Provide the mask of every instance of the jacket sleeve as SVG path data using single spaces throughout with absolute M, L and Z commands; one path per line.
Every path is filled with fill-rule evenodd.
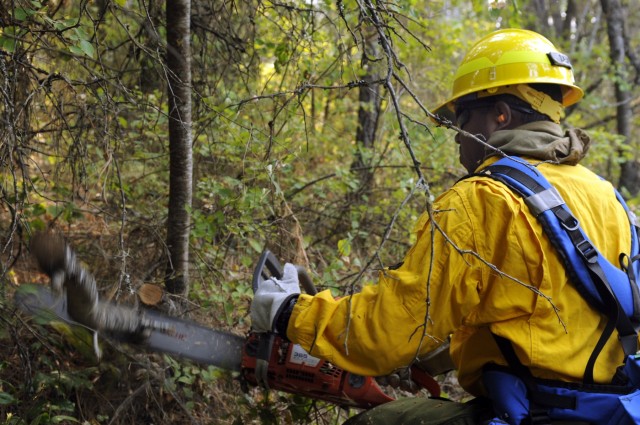
M 479 300 L 478 289 L 484 267 L 477 267 L 475 256 L 467 254 L 475 249 L 473 226 L 468 213 L 470 207 L 464 197 L 451 188 L 435 202 L 432 221 L 425 213 L 419 220 L 416 227 L 416 241 L 405 257 L 400 268 L 381 270 L 377 284 L 364 286 L 362 292 L 335 300 L 328 290 L 315 296 L 301 295 L 292 313 L 287 330 L 288 339 L 299 344 L 312 355 L 323 358 L 344 369 L 366 376 L 383 375 L 397 368 L 410 364 L 413 359 L 432 350 L 440 344 L 462 323 L 463 319 Z

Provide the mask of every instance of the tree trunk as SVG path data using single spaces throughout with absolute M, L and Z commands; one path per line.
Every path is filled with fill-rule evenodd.
M 371 167 L 371 156 L 367 154 L 373 150 L 376 136 L 381 106 L 380 89 L 380 84 L 376 83 L 379 78 L 375 65 L 369 62 L 371 57 L 377 58 L 379 51 L 375 31 L 371 30 L 371 34 L 363 41 L 363 52 L 362 65 L 366 72 L 362 80 L 368 83 L 359 87 L 359 97 L 358 124 L 356 132 L 356 152 L 351 168 L 359 178 L 359 187 L 356 192 L 356 199 L 369 190 L 372 182 L 373 174 Z
M 624 137 L 624 144 L 631 144 L 631 121 L 632 117 L 631 100 L 631 93 L 628 89 L 629 85 L 626 81 L 629 77 L 627 68 L 625 63 L 626 53 L 624 38 L 625 27 L 625 12 L 619 0 L 600 0 L 606 19 L 610 50 L 610 56 L 611 66 L 614 70 L 615 92 L 617 108 L 617 132 Z M 634 195 L 638 193 L 638 183 L 640 179 L 638 166 L 635 160 L 624 162 L 621 166 L 621 175 L 619 183 L 619 187 Z
M 356 132 L 356 141 L 357 149 L 352 167 L 359 177 L 360 183 L 358 192 L 363 193 L 367 191 L 370 187 L 373 172 L 371 168 L 370 157 L 366 153 L 374 148 L 374 144 L 376 133 L 380 108 L 380 87 L 378 83 L 371 83 L 377 79 L 372 74 L 368 74 L 362 79 L 370 84 L 359 87 L 359 95 L 358 126 Z
M 167 33 L 167 52 L 169 116 L 170 174 L 167 234 L 167 248 L 169 252 L 169 261 L 165 283 L 168 291 L 173 294 L 186 296 L 189 289 L 189 246 L 190 218 L 189 211 L 192 201 L 192 176 L 193 170 L 191 116 L 191 70 L 190 31 L 190 0 L 166 0 Z

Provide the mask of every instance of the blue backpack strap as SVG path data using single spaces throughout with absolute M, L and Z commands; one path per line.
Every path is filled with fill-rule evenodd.
M 540 391 L 534 378 L 529 369 L 520 362 L 510 340 L 492 333 L 495 341 L 509 365 L 510 370 L 502 371 L 503 367 L 488 364 L 483 371 L 483 379 L 492 399 L 498 413 L 506 412 L 509 416 L 518 418 L 516 422 L 525 425 L 548 425 L 552 423 L 548 411 L 553 408 L 573 410 L 577 409 L 577 401 L 575 396 L 556 394 Z M 527 401 L 522 400 L 522 389 L 518 392 L 518 382 L 513 380 L 518 378 L 524 386 Z M 486 382 L 498 379 L 498 382 Z M 523 405 L 528 402 L 528 406 Z
M 638 278 L 640 275 L 640 223 L 637 217 L 628 207 L 620 193 L 614 189 L 617 198 L 627 213 L 631 227 L 632 247 L 629 255 L 624 254 L 620 254 L 619 260 L 621 269 L 627 273 L 632 289 L 638 292 Z M 634 305 L 634 309 L 639 312 L 640 308 L 640 304 Z M 634 298 L 634 301 L 640 302 Z M 637 296 L 640 300 L 640 295 Z
M 638 347 L 636 325 L 640 316 L 640 297 L 635 282 L 629 283 L 631 274 L 638 274 L 634 259 L 638 254 L 638 236 L 634 228 L 632 232 L 632 251 L 628 266 L 624 271 L 612 264 L 603 257 L 582 230 L 579 223 L 555 188 L 534 168 L 521 159 L 503 158 L 485 169 L 481 174 L 500 181 L 525 198 L 525 202 L 536 216 L 559 254 L 570 278 L 580 293 L 589 303 L 608 317 L 609 321 L 594 350 L 585 370 L 584 382 L 593 383 L 593 368 L 597 358 L 614 329 L 618 329 L 619 336 L 624 352 L 628 355 L 636 352 Z M 621 197 L 617 194 L 619 200 L 624 204 Z

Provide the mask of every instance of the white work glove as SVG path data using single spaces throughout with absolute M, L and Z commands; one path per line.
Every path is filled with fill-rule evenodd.
M 283 304 L 291 297 L 300 294 L 300 289 L 297 269 L 293 264 L 285 263 L 282 279 L 271 278 L 261 283 L 254 296 L 250 309 L 253 330 L 257 332 L 269 332 L 273 331 L 274 323 L 278 315 Z

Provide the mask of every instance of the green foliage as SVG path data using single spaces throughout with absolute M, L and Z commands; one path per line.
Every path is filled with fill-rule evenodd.
M 426 115 L 449 95 L 453 71 L 477 36 L 499 27 L 535 28 L 571 54 L 579 86 L 591 88 L 584 101 L 568 113 L 566 125 L 587 128 L 594 142 L 585 163 L 607 178 L 618 179 L 621 164 L 632 158 L 638 146 L 616 135 L 614 83 L 635 92 L 630 71 L 616 73 L 607 60 L 609 47 L 596 0 L 584 2 L 575 16 L 562 15 L 562 2 L 548 2 L 548 16 L 542 16 L 532 3 L 512 1 L 478 2 L 468 0 L 380 2 L 377 12 L 386 25 L 375 29 L 370 12 L 357 2 L 231 2 L 192 2 L 193 132 L 194 204 L 189 206 L 192 279 L 189 300 L 197 319 L 208 325 L 247 332 L 252 269 L 260 252 L 267 247 L 284 261 L 309 261 L 310 272 L 320 288 L 330 288 L 336 296 L 376 281 L 375 268 L 399 262 L 412 241 L 412 227 L 429 202 L 463 175 L 452 130 L 434 126 Z M 4 94 L 0 109 L 6 126 L 0 136 L 0 175 L 4 265 L 11 264 L 32 231 L 52 226 L 67 233 L 96 274 L 104 294 L 126 294 L 127 275 L 133 290 L 140 282 L 162 282 L 166 265 L 165 228 L 169 180 L 168 111 L 163 43 L 166 35 L 162 2 L 89 2 L 78 8 L 73 2 L 17 1 L 0 8 L 0 88 Z M 8 423 L 50 423 L 80 420 L 87 407 L 67 403 L 77 393 L 91 400 L 95 392 L 126 381 L 132 393 L 142 385 L 124 372 L 139 367 L 157 391 L 149 401 L 184 420 L 183 413 L 215 416 L 223 397 L 215 391 L 234 381 L 219 370 L 199 368 L 164 358 L 155 365 L 118 364 L 122 374 L 90 362 L 91 350 L 81 351 L 83 339 L 60 326 L 61 340 L 36 339 L 28 349 L 54 348 L 31 375 L 32 389 L 19 379 L 0 378 L 0 419 Z M 251 392 L 234 400 L 242 411 L 240 421 L 304 421 L 318 405 L 279 393 L 266 400 Z M 379 79 L 380 109 L 373 146 L 363 147 L 356 139 L 360 110 L 372 113 L 375 105 L 360 103 L 361 80 L 373 76 Z M 147 421 L 132 403 L 121 410 L 131 412 L 130 423 Z M 412 154 L 418 159 L 430 191 L 420 185 Z M 115 408 L 97 411 L 92 419 L 105 424 Z M 357 152 L 371 178 L 352 169 Z M 57 350 L 81 353 L 71 364 Z M 386 56 L 380 34 L 384 34 L 394 57 Z M 630 40 L 637 40 L 636 22 L 629 22 Z M 36 395 L 51 401 L 26 406 Z M 3 344 L 13 346 L 9 333 L 0 333 Z M 398 115 L 408 133 L 403 141 Z M 23 257 L 22 270 L 34 268 Z M 1 371 L 11 370 L 8 356 Z M 629 204 L 639 206 L 638 197 Z
M 6 407 L 18 404 L 18 401 L 13 394 L 15 394 L 16 389 L 10 383 L 0 379 L 0 406 Z M 3 361 L 4 362 L 0 362 L 0 373 L 10 365 Z M 1 340 L 7 339 L 5 335 L 5 337 L 1 338 L 0 339 Z M 10 390 L 12 392 L 6 392 Z
M 49 357 L 45 356 L 41 359 L 40 369 L 36 371 L 29 386 L 24 386 L 9 377 L 16 375 L 17 371 L 9 370 L 13 366 L 7 361 L 0 362 L 0 373 L 8 378 L 0 379 L 0 419 L 4 420 L 6 424 L 52 424 L 81 422 L 75 418 L 76 406 L 67 395 L 93 388 L 93 381 L 97 368 L 85 368 L 76 370 L 66 369 L 62 370 L 55 362 L 51 362 Z M 42 349 L 42 345 L 36 341 L 31 348 L 35 350 Z M 47 344 L 58 343 L 54 338 L 48 338 Z
M 589 132 L 592 142 L 590 146 L 589 154 L 585 159 L 584 164 L 589 166 L 595 172 L 610 181 L 617 181 L 621 164 L 625 161 L 632 157 L 632 152 L 622 136 L 598 129 Z

